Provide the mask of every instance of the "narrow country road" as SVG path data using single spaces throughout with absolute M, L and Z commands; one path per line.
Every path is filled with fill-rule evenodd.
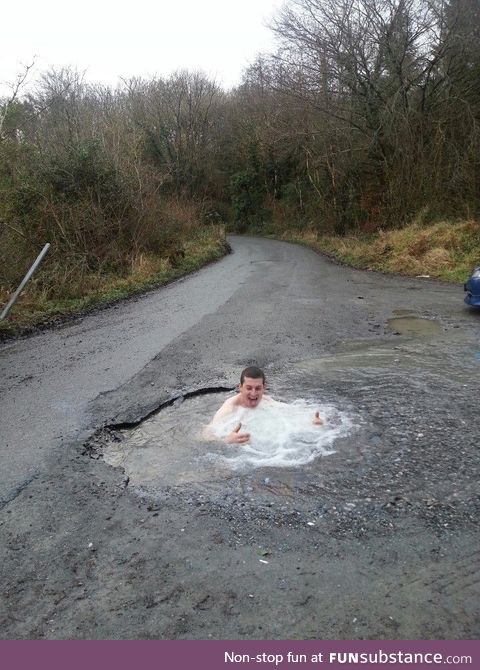
M 87 404 L 100 393 L 116 388 L 134 375 L 168 344 L 184 332 L 192 328 L 207 314 L 214 312 L 226 302 L 238 288 L 238 283 L 248 278 L 252 271 L 251 261 L 264 259 L 262 248 L 242 244 L 237 252 L 210 266 L 159 291 L 152 292 L 35 336 L 0 345 L 0 394 L 2 399 L 0 499 L 4 501 L 15 495 L 16 491 L 40 471 L 53 447 L 77 435 L 81 429 L 90 426 L 86 412 Z
M 231 237 L 232 255 L 174 284 L 43 333 L 0 345 L 1 382 L 0 513 L 1 636 L 5 638 L 290 638 L 462 639 L 479 637 L 478 455 L 480 368 L 480 315 L 463 307 L 462 287 L 423 279 L 407 279 L 351 270 L 297 245 L 256 238 Z M 352 416 L 352 432 L 336 441 L 334 453 L 297 468 L 266 468 L 225 474 L 205 467 L 196 425 L 207 421 L 247 364 L 264 366 L 272 394 L 288 401 L 301 397 L 329 404 Z M 103 455 L 124 436 L 121 430 L 136 424 L 177 397 L 174 407 L 160 410 L 167 442 L 161 468 L 153 462 L 140 472 L 109 465 Z

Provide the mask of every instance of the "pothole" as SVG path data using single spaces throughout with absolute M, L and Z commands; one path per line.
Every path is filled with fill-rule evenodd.
M 192 397 L 166 407 L 141 423 L 137 427 L 115 431 L 114 438 L 104 445 L 103 458 L 110 465 L 123 468 L 133 486 L 161 487 L 202 482 L 228 478 L 233 473 L 213 461 L 205 458 L 206 443 L 202 438 L 202 429 L 229 393 L 224 392 Z M 225 445 L 218 443 L 217 448 L 220 454 Z
M 192 397 L 166 407 L 135 427 L 114 431 L 103 447 L 103 459 L 110 465 L 123 468 L 131 485 L 154 489 L 170 486 L 179 486 L 224 481 L 236 476 L 250 473 L 260 468 L 293 468 L 303 466 L 319 457 L 331 455 L 335 451 L 334 442 L 352 431 L 354 425 L 348 414 L 329 404 L 318 405 L 307 401 L 301 401 L 257 408 L 253 410 L 240 408 L 238 416 L 233 417 L 222 426 L 226 436 L 240 420 L 243 429 L 251 434 L 250 443 L 243 445 L 226 444 L 219 433 L 216 440 L 212 434 L 205 434 L 204 429 L 220 406 L 230 394 L 225 392 Z M 322 427 L 313 425 L 314 413 L 318 408 L 325 423 Z
M 94 458 L 102 458 L 110 465 L 121 468 L 125 479 L 137 493 L 158 499 L 180 496 L 223 504 L 258 506 L 279 498 L 298 509 L 308 508 L 338 497 L 357 504 L 362 497 L 370 498 L 376 489 L 378 495 L 405 488 L 404 476 L 412 467 L 403 468 L 402 462 L 427 441 L 437 444 L 438 405 L 441 399 L 440 387 L 447 396 L 451 389 L 467 389 L 471 374 L 471 360 L 464 356 L 466 343 L 459 342 L 456 334 L 444 333 L 445 346 L 440 350 L 428 337 L 396 340 L 400 346 L 392 346 L 392 342 L 350 341 L 340 344 L 336 351 L 316 359 L 299 360 L 266 371 L 272 397 L 295 406 L 295 401 L 301 395 L 300 409 L 307 411 L 307 419 L 316 407 L 327 421 L 330 438 L 318 444 L 302 441 L 301 436 L 291 434 L 278 452 L 262 454 L 255 444 L 250 454 L 224 442 L 202 439 L 202 430 L 232 391 L 219 387 L 198 390 L 163 405 L 139 423 L 111 426 L 102 434 L 100 430 L 85 451 Z M 243 417 L 247 429 L 254 433 L 254 427 Z
M 403 335 L 426 336 L 434 335 L 442 331 L 440 324 L 437 321 L 414 316 L 400 316 L 394 318 L 388 319 L 387 323 L 390 329 Z

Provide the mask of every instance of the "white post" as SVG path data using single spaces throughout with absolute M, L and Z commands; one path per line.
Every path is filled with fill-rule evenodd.
M 44 257 L 50 247 L 50 243 L 46 243 L 44 247 L 16 290 L 3 310 L 0 316 L 0 321 L 4 319 L 8 314 L 11 308 L 14 304 L 19 296 L 24 287 L 40 264 Z

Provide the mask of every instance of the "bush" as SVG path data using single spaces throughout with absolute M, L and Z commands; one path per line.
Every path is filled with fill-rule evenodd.
M 261 224 L 265 216 L 263 201 L 265 193 L 257 172 L 247 169 L 234 174 L 231 179 L 231 188 L 232 206 L 234 219 L 238 232 L 245 232 L 248 226 Z

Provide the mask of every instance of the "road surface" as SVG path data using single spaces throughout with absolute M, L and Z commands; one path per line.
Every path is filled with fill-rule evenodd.
M 179 282 L 49 331 L 3 344 L 0 349 L 2 413 L 1 434 L 0 513 L 2 602 L 0 612 L 2 638 L 478 638 L 478 471 L 479 315 L 463 307 L 461 287 L 423 279 L 407 279 L 348 269 L 300 246 L 257 238 L 231 237 L 232 254 Z M 176 443 L 186 454 L 184 426 L 207 420 L 245 366 L 252 363 L 265 367 L 272 393 L 288 401 L 301 396 L 328 403 L 353 416 L 356 429 L 337 443 L 335 453 L 298 468 L 265 468 L 216 477 L 175 468 Z M 104 453 L 122 427 L 135 424 L 176 397 L 185 401 L 170 408 L 170 461 L 159 481 L 129 479 L 129 473 L 104 462 Z M 203 447 L 198 441 L 191 445 L 197 455 Z

